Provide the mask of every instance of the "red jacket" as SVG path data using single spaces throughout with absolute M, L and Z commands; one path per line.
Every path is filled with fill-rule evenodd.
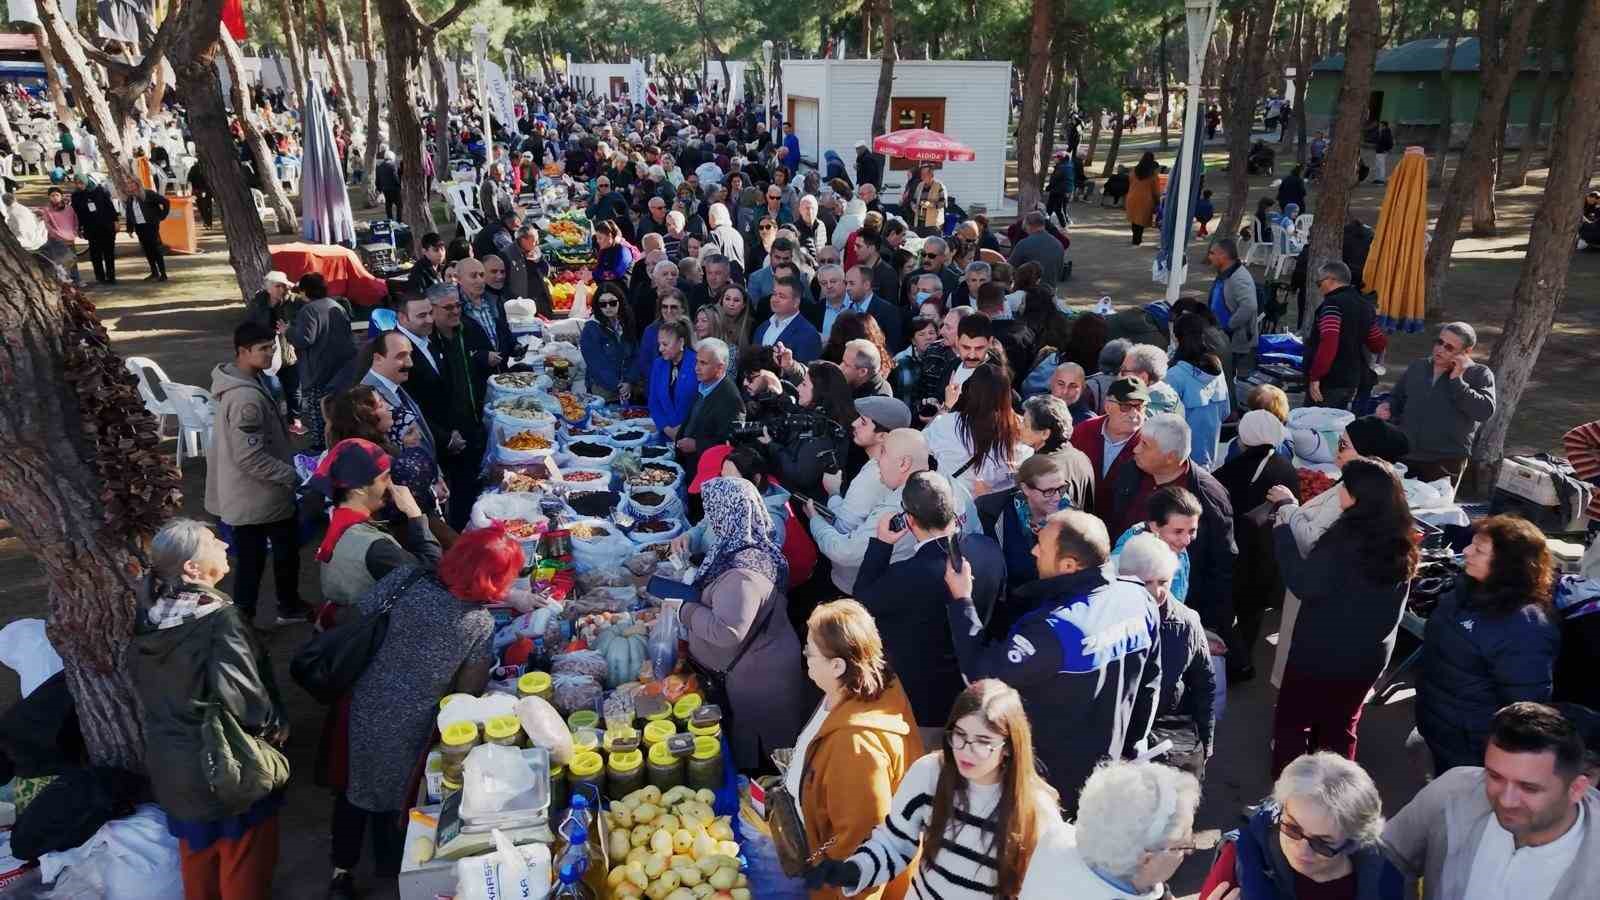
M 1110 472 L 1106 471 L 1103 464 L 1104 450 L 1103 432 L 1106 416 L 1102 415 L 1085 420 L 1074 427 L 1070 440 L 1072 445 L 1084 453 L 1093 464 L 1095 477 L 1095 511 L 1103 517 L 1111 508 L 1113 494 L 1112 487 L 1118 479 L 1118 475 L 1125 467 L 1134 466 L 1133 452 L 1140 442 L 1142 436 L 1137 431 L 1124 446 L 1113 463 Z

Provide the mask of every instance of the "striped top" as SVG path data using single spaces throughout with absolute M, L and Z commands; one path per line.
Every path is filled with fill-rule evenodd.
M 967 785 L 967 803 L 952 810 L 951 822 L 934 850 L 934 840 L 924 841 L 924 830 L 932 814 L 934 793 L 942 766 L 942 754 L 935 752 L 922 757 L 910 767 L 896 792 L 888 816 L 848 860 L 862 872 L 860 882 L 845 893 L 854 894 L 891 881 L 909 866 L 920 850 L 934 854 L 928 866 L 919 859 L 907 897 L 928 900 L 993 900 L 997 881 L 997 868 L 994 853 L 995 834 L 991 817 L 1001 796 L 1001 786 Z M 1054 801 L 1042 805 L 1052 822 L 1041 823 L 1038 834 L 1061 825 Z

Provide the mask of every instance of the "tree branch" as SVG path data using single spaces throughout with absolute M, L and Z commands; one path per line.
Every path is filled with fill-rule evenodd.
M 126 77 L 132 73 L 134 66 L 125 59 L 94 46 L 83 40 L 74 28 L 68 31 L 81 47 L 86 58 L 104 67 L 110 72 L 115 72 L 121 77 Z
M 455 4 L 432 22 L 425 25 L 426 30 L 435 35 L 451 26 L 471 7 L 476 4 L 477 0 L 456 0 Z
M 157 67 L 165 56 L 179 27 L 184 0 L 174 0 L 169 9 L 147 52 L 128 74 L 126 90 L 131 94 L 139 93 L 147 88 Z M 216 8 L 217 20 L 211 27 L 220 28 L 221 1 L 217 0 L 208 0 L 209 4 Z

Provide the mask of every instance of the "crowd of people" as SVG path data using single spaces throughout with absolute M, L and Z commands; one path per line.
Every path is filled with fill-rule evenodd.
M 1448 323 L 1381 404 L 1337 433 L 1337 485 L 1308 497 L 1288 456 L 1289 397 L 1270 384 L 1239 394 L 1256 354 L 1257 289 L 1231 237 L 1210 244 L 1213 286 L 1139 319 L 1065 308 L 1055 290 L 1070 269 L 1064 197 L 1083 182 L 1070 151 L 1049 184 L 1050 209 L 1024 213 L 1004 235 L 953 205 L 934 165 L 887 191 L 883 160 L 858 143 L 853 171 L 834 153 L 817 171 L 755 111 L 631 106 L 562 90 L 527 90 L 516 121 L 486 137 L 463 123 L 451 141 L 478 158 L 484 232 L 471 242 L 424 234 L 407 286 L 389 299 L 394 326 L 361 328 L 320 276 L 267 275 L 212 377 L 216 434 L 207 451 L 205 508 L 226 528 L 226 545 L 203 523 L 175 520 L 157 535 L 133 657 L 151 758 L 192 759 L 204 720 L 187 702 L 199 668 L 226 672 L 222 700 L 264 757 L 283 745 L 286 717 L 268 657 L 251 629 L 269 554 L 281 627 L 393 610 L 388 638 L 325 737 L 318 779 L 333 790 L 329 897 L 350 897 L 366 833 L 383 876 L 399 868 L 407 785 L 441 696 L 486 684 L 490 615 L 524 565 L 521 547 L 498 528 L 468 530 L 490 440 L 482 413 L 490 376 L 517 366 L 521 351 L 504 303 L 526 297 L 553 318 L 541 233 L 513 199 L 550 164 L 582 191 L 597 257 L 579 276 L 589 315 L 576 340 L 593 395 L 647 409 L 654 435 L 690 475 L 691 530 L 673 544 L 704 559 L 680 616 L 690 659 L 726 677 L 734 764 L 745 774 L 768 773 L 773 750 L 793 748 L 787 783 L 819 856 L 803 877 L 813 897 L 1158 897 L 1195 844 L 1196 814 L 1232 687 L 1254 679 L 1267 611 L 1282 609 L 1271 745 L 1259 752 L 1274 789 L 1225 837 L 1200 893 L 1204 900 L 1399 898 L 1419 880 L 1426 898 L 1577 898 L 1596 882 L 1600 819 L 1594 713 L 1559 701 L 1584 689 L 1556 678 L 1567 652 L 1551 602 L 1553 565 L 1539 529 L 1510 515 L 1476 522 L 1457 586 L 1428 617 L 1411 750 L 1433 780 L 1386 824 L 1379 789 L 1355 760 L 1362 707 L 1393 656 L 1419 556 L 1402 477 L 1457 478 L 1496 394 L 1470 324 Z M 173 766 L 153 786 L 181 844 L 188 897 L 268 896 L 288 764 L 238 804 L 217 804 Z M 1323 298 L 1307 331 L 1308 402 L 1351 411 L 1372 392 L 1367 361 L 1385 342 L 1342 261 L 1314 273 Z M 1149 153 L 1122 192 L 1135 245 L 1160 197 Z M 302 528 L 315 521 L 320 603 L 299 595 Z M 75 236 L 65 223 L 66 195 L 54 190 L 45 218 L 53 239 Z M 377 186 L 392 205 L 397 161 L 381 150 Z M 136 232 L 161 212 L 137 199 L 125 211 Z M 297 448 L 321 456 L 309 480 L 293 463 Z

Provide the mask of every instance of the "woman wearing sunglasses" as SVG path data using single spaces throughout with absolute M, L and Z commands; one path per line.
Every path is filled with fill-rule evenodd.
M 1043 876 L 1024 889 L 1034 851 L 1047 837 L 1056 844 L 1069 844 L 1055 791 L 1036 773 L 1030 726 L 1017 691 L 996 679 L 975 681 L 953 702 L 941 751 L 924 756 L 910 766 L 894 795 L 888 816 L 846 860 L 824 859 L 806 873 L 807 884 L 814 892 L 831 885 L 850 897 L 897 878 L 916 861 L 907 897 L 938 897 L 947 900 L 1084 896 L 1065 893 Z
M 1272 797 L 1254 810 L 1241 830 L 1225 835 L 1223 844 L 1198 896 L 1206 900 L 1303 900 L 1307 898 L 1343 898 L 1347 900 L 1398 900 L 1403 894 L 1403 878 L 1383 854 L 1377 843 L 1383 826 L 1382 800 L 1370 776 L 1357 764 L 1328 751 L 1300 756 L 1286 767 L 1274 785 Z
M 593 316 L 583 327 L 580 337 L 580 347 L 584 361 L 588 386 L 591 391 L 609 401 L 615 400 L 627 393 L 626 375 L 632 368 L 637 348 L 637 341 L 628 304 L 624 302 L 620 290 L 612 283 L 600 288 L 595 298 Z

